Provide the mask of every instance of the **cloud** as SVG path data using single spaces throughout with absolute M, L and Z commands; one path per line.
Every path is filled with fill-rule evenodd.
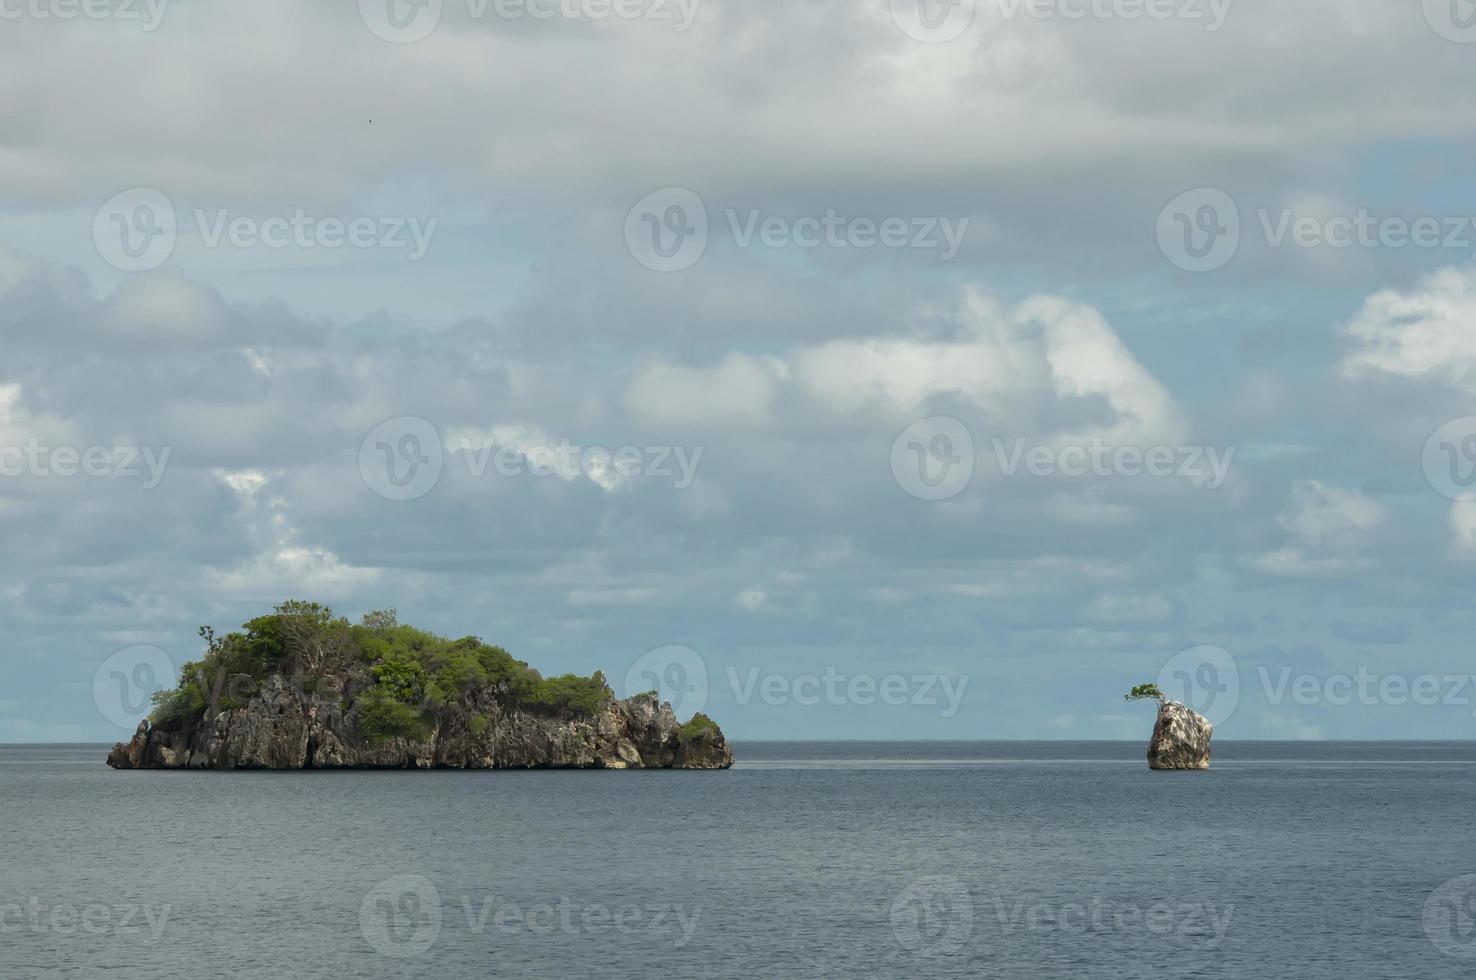
M 123 640 L 164 644 L 177 663 L 193 658 L 200 621 L 226 628 L 291 595 L 331 599 L 347 613 L 397 605 L 406 621 L 497 640 L 543 668 L 618 671 L 650 648 L 681 642 L 721 667 L 750 658 L 779 671 L 802 662 L 884 672 L 943 662 L 1010 693 L 945 726 L 899 717 L 888 732 L 847 712 L 808 714 L 785 735 L 1022 737 L 1043 716 L 1082 738 L 1141 729 L 1100 700 L 1191 644 L 1328 644 L 1328 664 L 1345 666 L 1374 633 L 1327 628 L 1357 608 L 1369 623 L 1412 623 L 1401 644 L 1432 673 L 1460 667 L 1476 518 L 1427 487 L 1418 455 L 1431 430 L 1468 411 L 1476 364 L 1474 273 L 1438 249 L 1271 250 L 1256 242 L 1260 210 L 1469 213 L 1470 50 L 1431 33 L 1418 6 L 1374 0 L 1237 0 L 1222 26 L 1175 20 L 1042 20 L 981 2 L 968 32 L 948 44 L 922 44 L 899 30 L 887 0 L 704 0 L 689 31 L 658 21 L 475 18 L 455 2 L 423 42 L 391 45 L 367 29 L 355 4 L 171 4 L 160 27 L 20 18 L 0 32 L 0 84 L 27 96 L 8 105 L 0 177 L 8 190 L 0 258 L 0 444 L 172 449 L 164 480 L 0 477 L 0 593 L 8 607 L 0 632 L 15 688 L 0 737 L 64 730 L 101 738 L 79 679 Z M 1086 443 L 1236 447 L 1231 480 L 1216 492 L 1179 478 L 1003 474 L 994 438 L 1059 448 Z M 969 218 L 969 237 L 950 262 L 932 249 L 741 247 L 728 232 L 727 210 L 767 217 Z M 222 212 L 256 221 L 295 216 L 436 219 L 435 242 L 420 262 L 393 250 L 213 246 L 198 230 Z M 1223 270 L 1190 276 L 1164 258 L 1153 230 L 1163 204 L 1191 187 L 1222 187 L 1240 207 L 1242 243 Z M 632 203 L 673 185 L 697 192 L 711 219 L 708 248 L 689 270 L 658 274 L 633 259 L 621 232 Z M 158 187 L 177 213 L 178 242 L 159 270 L 130 276 L 107 264 L 92 232 L 98 206 L 128 187 Z M 552 477 L 504 476 L 459 447 L 461 437 L 535 455 L 568 444 L 702 450 L 690 481 L 554 463 Z M 360 445 L 380 424 L 421 417 L 448 440 L 435 485 L 414 501 L 385 500 L 359 472 Z M 954 418 L 974 439 L 973 478 L 944 503 L 912 497 L 890 465 L 897 435 L 930 415 Z M 1328 734 L 1462 735 L 1470 719 L 1317 719 Z M 1248 714 L 1235 734 L 1265 736 L 1272 723 Z M 736 711 L 734 734 L 775 734 Z
M 101 327 L 116 339 L 138 344 L 211 345 L 224 339 L 228 326 L 228 309 L 217 292 L 195 283 L 172 275 L 155 275 L 128 279 L 110 296 L 102 310 Z
M 733 353 L 711 368 L 692 367 L 658 362 L 642 368 L 624 392 L 624 403 L 636 417 L 650 425 L 705 428 L 752 427 L 768 423 L 776 388 L 787 370 L 780 360 Z
M 236 494 L 240 507 L 238 517 L 257 541 L 256 554 L 235 566 L 210 568 L 208 581 L 223 594 L 257 596 L 274 602 L 274 595 L 313 596 L 335 601 L 350 596 L 374 584 L 380 575 L 377 569 L 351 567 L 330 549 L 301 542 L 302 532 L 293 524 L 289 500 L 271 493 L 273 476 L 259 470 L 233 472 L 217 471 L 218 478 Z
M 1063 442 L 1078 443 L 1096 436 L 1120 442 L 1145 439 L 1172 440 L 1182 431 L 1176 408 L 1164 387 L 1140 365 L 1098 311 L 1054 297 L 1037 297 L 1008 309 L 978 289 L 970 290 L 960 312 L 960 331 L 968 338 L 954 343 L 891 338 L 854 342 L 837 342 L 799 351 L 793 358 L 795 379 L 823 406 L 842 415 L 880 404 L 896 413 L 917 412 L 938 395 L 958 395 L 1003 421 L 1032 398 L 1100 400 L 1106 413 L 1099 425 L 1062 435 Z
M 1448 516 L 1448 525 L 1451 536 L 1450 551 L 1456 558 L 1463 560 L 1476 560 L 1476 500 L 1456 500 L 1451 505 Z
M 1383 290 L 1370 297 L 1344 330 L 1351 346 L 1340 365 L 1345 376 L 1357 378 L 1381 374 L 1406 378 L 1424 378 L 1469 389 L 1476 383 L 1476 272 L 1462 268 L 1445 268 L 1422 278 L 1410 291 Z
M 995 426 L 1005 425 L 1063 445 L 1080 445 L 1094 438 L 1127 445 L 1172 444 L 1185 436 L 1186 423 L 1166 388 L 1141 365 L 1098 311 L 1053 297 L 1036 297 L 1008 308 L 977 288 L 969 288 L 954 313 L 961 341 L 936 341 L 908 335 L 904 326 L 895 335 L 798 347 L 781 355 L 728 354 L 717 366 L 706 368 L 658 363 L 640 370 L 623 399 L 635 414 L 650 423 L 716 428 L 772 423 L 777 402 L 784 400 L 789 411 L 819 412 L 836 418 L 873 420 L 885 426 L 951 401 L 975 407 Z
M 1287 546 L 1260 556 L 1254 562 L 1256 568 L 1266 574 L 1282 576 L 1342 575 L 1371 570 L 1374 562 L 1362 554 L 1374 533 L 1388 519 L 1388 511 L 1378 502 L 1358 491 L 1326 486 L 1317 480 L 1301 480 L 1293 486 L 1287 508 L 1277 520 L 1290 539 Z

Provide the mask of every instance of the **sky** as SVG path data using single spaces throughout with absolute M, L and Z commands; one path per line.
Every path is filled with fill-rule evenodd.
M 199 625 L 229 629 L 289 598 L 315 599 L 352 618 L 383 607 L 437 634 L 482 636 L 548 673 L 604 671 L 621 695 L 658 687 L 683 716 L 702 709 L 741 739 L 1146 739 L 1153 712 L 1121 695 L 1149 680 L 1202 709 L 1228 739 L 1470 738 L 1476 727 L 1470 591 L 1476 576 L 1476 106 L 1476 14 L 1467 0 L 486 0 L 252 0 L 2 0 L 0 10 L 0 652 L 0 741 L 111 741 L 127 736 L 155 690 L 200 654 Z

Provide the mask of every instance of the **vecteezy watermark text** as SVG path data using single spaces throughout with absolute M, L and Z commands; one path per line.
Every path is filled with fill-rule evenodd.
M 1058 933 L 1072 935 L 1115 933 L 1142 933 L 1152 936 L 1205 936 L 1207 946 L 1219 945 L 1229 929 L 1235 912 L 1234 905 L 1219 907 L 1214 904 L 1195 901 L 1157 901 L 1145 906 L 1132 902 L 1110 901 L 1099 895 L 1085 902 L 1052 903 L 1017 896 L 1009 900 L 997 893 L 991 896 L 991 904 L 1002 932 L 1007 935 L 1022 929 L 1032 933 Z
M 108 20 L 139 23 L 143 32 L 154 32 L 160 25 L 171 0 L 0 0 L 0 20 L 12 21 L 25 19 L 67 21 L 80 19 L 97 21 Z
M 1022 438 L 1017 438 L 1007 447 L 1003 439 L 995 438 L 990 441 L 1002 475 L 1012 477 L 1022 469 L 1029 475 L 1042 478 L 1056 476 L 1074 477 L 1145 476 L 1157 478 L 1176 477 L 1191 481 L 1211 490 L 1220 488 L 1227 478 L 1235 452 L 1234 446 L 1225 449 L 1209 446 L 1110 446 L 1100 439 L 1093 439 L 1089 444 L 1060 446 L 1030 445 Z
M 728 665 L 723 672 L 729 698 L 740 707 L 756 703 L 772 706 L 796 705 L 804 708 L 824 704 L 836 706 L 915 706 L 937 708 L 941 718 L 954 718 L 962 705 L 970 678 L 967 674 L 846 671 L 831 664 L 816 672 L 778 672 L 751 665 L 744 667 Z M 673 644 L 649 651 L 632 664 L 625 677 L 625 695 L 654 691 L 682 717 L 705 709 L 712 691 L 706 661 L 692 648 Z
M 391 959 L 420 956 L 435 946 L 446 929 L 463 928 L 472 936 L 533 934 L 538 936 L 567 935 L 640 935 L 647 941 L 669 941 L 676 949 L 686 946 L 699 926 L 701 909 L 665 902 L 611 907 L 600 903 L 579 903 L 566 896 L 522 902 L 501 895 L 466 896 L 444 899 L 432 881 L 421 875 L 401 875 L 381 882 L 366 894 L 360 906 L 360 930 L 371 949 Z
M 1366 706 L 1467 707 L 1476 717 L 1476 674 L 1460 672 L 1432 673 L 1381 673 L 1361 664 L 1349 672 L 1311 672 L 1288 666 L 1257 665 L 1253 673 L 1257 684 L 1242 683 L 1240 663 L 1227 651 L 1217 646 L 1201 645 L 1179 652 L 1165 663 L 1156 680 L 1165 695 L 1197 711 L 1218 727 L 1229 720 L 1247 693 L 1257 688 L 1267 707 L 1278 708 L 1284 705 L 1346 707 L 1356 704 Z
M 770 249 L 833 250 L 907 249 L 935 252 L 943 262 L 957 257 L 966 237 L 971 219 L 934 216 L 891 216 L 881 217 L 846 215 L 831 207 L 820 214 L 799 216 L 768 214 L 758 208 L 728 209 L 723 212 L 727 231 L 736 247 L 743 249 L 758 247 Z M 674 272 L 692 267 L 706 251 L 713 231 L 706 205 L 696 193 L 684 188 L 665 188 L 645 196 L 627 214 L 623 231 L 628 252 L 642 265 L 657 272 Z
M 489 459 L 495 475 L 512 478 L 528 475 L 538 477 L 583 475 L 598 482 L 613 474 L 626 478 L 672 478 L 674 488 L 682 491 L 694 483 L 705 447 L 660 446 L 580 447 L 563 437 L 557 445 L 512 446 L 485 439 L 477 443 L 464 438 L 458 440 L 458 451 L 467 457 L 467 467 L 472 476 L 480 477 L 487 471 Z
M 1476 247 L 1476 215 L 1380 215 L 1363 208 L 1340 214 L 1307 214 L 1293 208 L 1259 209 L 1254 212 L 1254 226 L 1269 249 L 1447 249 L 1464 251 L 1469 256 Z M 1229 194 L 1219 188 L 1197 188 L 1178 195 L 1163 208 L 1158 218 L 1157 233 L 1160 250 L 1175 266 L 1191 272 L 1210 272 L 1225 266 L 1240 251 L 1245 227 L 1239 206 Z
M 48 446 L 31 437 L 24 446 L 0 444 L 0 478 L 69 478 L 81 476 L 93 478 L 128 479 L 143 479 L 143 489 L 155 489 L 164 477 L 172 452 L 172 447 L 108 446 Z
M 449 446 L 435 426 L 422 418 L 406 416 L 390 420 L 374 428 L 359 446 L 359 472 L 365 484 L 379 496 L 399 502 L 425 497 L 439 482 L 449 457 L 463 461 L 471 478 L 479 479 L 490 473 L 502 478 L 557 477 L 569 481 L 583 477 L 609 490 L 626 480 L 670 481 L 674 489 L 685 490 L 695 483 L 705 447 L 634 445 L 614 447 L 576 445 L 566 437 L 555 444 L 501 441 L 495 438 L 458 436 Z
M 156 907 L 138 904 L 112 905 L 101 903 L 48 903 L 32 895 L 25 903 L 12 902 L 0 904 L 0 935 L 47 934 L 62 936 L 81 934 L 94 936 L 111 935 L 126 937 L 141 937 L 146 929 L 148 941 L 158 942 L 173 908 L 167 904 Z
M 1167 898 L 1147 903 L 1114 899 L 1104 895 L 1083 896 L 1082 900 L 1061 902 L 992 892 L 987 900 L 997 927 L 1005 937 L 1020 931 L 1036 934 L 1097 935 L 1116 933 L 1187 937 L 1213 949 L 1221 943 L 1231 927 L 1236 907 Z M 893 934 L 899 945 L 912 953 L 930 957 L 954 955 L 967 947 L 975 931 L 976 902 L 969 886 L 953 875 L 932 875 L 912 881 L 894 898 L 890 911 Z
M 688 31 L 696 20 L 701 0 L 459 0 L 466 17 L 476 21 L 492 18 L 508 21 L 567 21 L 644 20 L 669 23 L 677 33 Z M 383 40 L 399 44 L 413 43 L 429 36 L 440 23 L 447 4 L 444 0 L 359 0 L 360 18 L 373 34 Z
M 951 719 L 959 710 L 969 679 L 968 675 L 916 674 L 889 673 L 881 676 L 865 673 L 847 673 L 828 665 L 822 673 L 790 675 L 763 672 L 759 667 L 750 667 L 740 674 L 739 668 L 728 666 L 724 672 L 737 704 L 748 705 L 756 699 L 762 703 L 775 706 L 790 704 L 812 706 L 824 703 L 831 705 L 915 705 L 940 707 L 939 717 Z
M 1275 672 L 1263 666 L 1257 666 L 1257 673 L 1269 705 L 1280 706 L 1289 696 L 1291 703 L 1303 706 L 1325 704 L 1334 706 L 1365 705 L 1471 706 L 1476 688 L 1476 674 L 1378 674 L 1361 665 L 1354 673 L 1316 675 L 1284 667 Z
M 404 252 L 408 262 L 419 261 L 428 253 L 439 222 L 439 218 L 396 214 L 318 215 L 299 208 L 280 214 L 244 215 L 227 208 L 195 208 L 190 212 L 195 232 L 204 248 L 329 250 L 364 250 L 375 249 Z M 133 188 L 117 194 L 102 205 L 94 217 L 92 235 L 98 254 L 113 267 L 126 272 L 145 272 L 162 266 L 173 255 L 179 240 L 179 215 L 171 198 L 155 188 Z
M 993 458 L 1002 476 L 1009 478 L 1022 474 L 1036 478 L 1178 478 L 1209 491 L 1221 488 L 1228 477 L 1235 453 L 1235 447 L 1176 445 L 1137 446 L 1113 445 L 1098 437 L 1080 444 L 1034 443 L 1020 436 L 1011 440 L 995 437 L 990 440 Z M 978 464 L 973 437 L 961 421 L 946 417 L 931 417 L 908 426 L 893 442 L 889 459 L 895 481 L 906 493 L 921 500 L 940 501 L 954 498 L 970 484 Z
M 1024 19 L 1071 22 L 1092 20 L 1204 22 L 1206 32 L 1217 32 L 1224 26 L 1234 0 L 992 0 L 996 15 L 1003 20 Z M 890 0 L 892 19 L 900 29 L 913 39 L 929 43 L 944 43 L 963 36 L 973 23 L 978 8 L 985 7 L 989 0 Z

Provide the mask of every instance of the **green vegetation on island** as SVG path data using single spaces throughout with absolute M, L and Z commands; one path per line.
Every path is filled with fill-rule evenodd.
M 503 649 L 472 636 L 451 640 L 399 623 L 393 610 L 372 612 L 357 626 L 316 602 L 290 601 L 278 606 L 272 614 L 249 620 L 240 631 L 218 636 L 210 626 L 199 629 L 207 648 L 202 660 L 185 664 L 178 688 L 156 693 L 151 722 L 164 725 L 197 717 L 212 702 L 231 709 L 245 704 L 271 675 L 279 675 L 307 689 L 330 695 L 332 678 L 366 667 L 375 683 L 358 695 L 359 723 L 364 734 L 374 742 L 394 737 L 421 738 L 432 728 L 432 711 L 453 703 L 472 690 L 494 687 L 507 702 L 528 709 L 593 716 L 606 708 L 614 696 L 602 672 L 586 677 L 570 674 L 547 678 Z M 486 729 L 487 718 L 473 718 L 470 727 Z
M 684 742 L 691 742 L 707 737 L 717 736 L 721 734 L 719 726 L 708 715 L 698 712 L 691 719 L 680 727 L 677 737 Z

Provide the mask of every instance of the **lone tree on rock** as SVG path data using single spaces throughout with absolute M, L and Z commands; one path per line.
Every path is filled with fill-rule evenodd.
M 1165 696 L 1157 685 L 1153 683 L 1134 686 L 1124 698 L 1128 702 L 1149 699 L 1157 700 L 1161 705 L 1166 700 Z
M 1126 701 L 1155 700 L 1158 704 L 1157 716 L 1147 752 L 1149 767 L 1156 770 L 1201 770 L 1209 768 L 1211 739 L 1214 729 L 1208 720 L 1183 704 L 1168 700 L 1157 684 L 1149 683 L 1135 686 L 1125 696 Z

